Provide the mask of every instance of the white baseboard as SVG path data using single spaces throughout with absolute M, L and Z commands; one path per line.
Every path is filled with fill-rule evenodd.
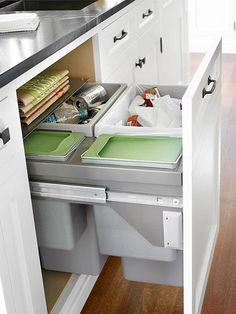
M 50 314 L 79 314 L 87 300 L 91 291 L 97 280 L 98 276 L 84 275 L 80 275 L 74 274 L 69 281 Z

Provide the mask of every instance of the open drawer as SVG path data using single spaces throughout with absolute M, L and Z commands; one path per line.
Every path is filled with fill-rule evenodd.
M 108 199 L 106 204 L 91 204 L 95 213 L 95 219 L 99 242 L 99 250 L 105 254 L 118 253 L 119 249 L 129 250 L 123 254 L 123 267 L 126 278 L 151 282 L 153 278 L 157 278 L 156 282 L 171 284 L 161 278 L 153 277 L 150 271 L 154 274 L 158 272 L 168 274 L 176 273 L 176 283 L 180 282 L 182 277 L 184 286 L 184 314 L 200 314 L 209 272 L 217 238 L 219 225 L 220 140 L 221 64 L 221 41 L 217 40 L 205 56 L 195 75 L 183 95 L 182 99 L 183 117 L 182 123 L 183 153 L 182 164 L 178 169 L 172 170 L 155 169 L 129 166 L 82 164 L 80 155 L 93 143 L 94 139 L 88 138 L 83 142 L 68 161 L 63 163 L 28 161 L 28 169 L 30 178 L 36 181 L 53 182 L 60 184 L 86 185 L 94 187 L 106 187 L 105 192 L 121 192 L 133 194 L 165 195 L 183 197 L 183 255 L 180 247 L 173 250 L 162 246 L 164 242 L 156 242 L 157 231 L 153 225 L 149 228 L 148 218 L 141 219 L 148 207 L 150 213 L 156 209 L 155 204 L 152 208 L 146 203 L 142 204 L 138 203 L 130 205 L 125 204 L 125 199 L 114 200 L 115 195 Z M 139 255 L 140 249 L 138 241 L 133 241 L 137 247 L 136 255 L 129 249 L 127 243 L 132 247 L 129 232 L 123 228 L 118 226 L 112 216 L 118 219 L 130 214 L 135 229 L 141 228 L 141 232 L 149 239 L 150 243 L 162 248 L 165 258 L 168 252 L 175 255 L 171 258 L 159 260 L 151 256 Z M 118 230 L 122 234 L 123 242 L 119 242 Z M 60 251 L 55 254 L 55 260 L 60 260 Z M 117 245 L 113 246 L 113 239 L 117 240 Z M 47 251 L 51 258 L 54 253 Z M 148 235 L 149 230 L 155 231 Z M 176 85 L 176 89 L 182 88 Z M 146 223 L 140 227 L 146 219 Z M 107 224 L 105 229 L 103 223 Z M 155 220 L 151 218 L 151 223 Z

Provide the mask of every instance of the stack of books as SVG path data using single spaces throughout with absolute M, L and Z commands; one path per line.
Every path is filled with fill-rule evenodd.
M 17 97 L 18 101 L 21 120 L 22 123 L 28 125 L 36 119 L 46 110 L 69 90 L 70 87 L 69 82 L 69 70 L 48 70 L 35 77 L 31 80 L 22 86 L 17 90 Z

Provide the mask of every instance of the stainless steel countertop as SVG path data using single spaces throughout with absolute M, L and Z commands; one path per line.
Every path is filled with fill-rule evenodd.
M 38 11 L 37 13 L 40 19 L 40 24 L 37 31 L 27 32 L 19 32 L 0 34 L 0 87 L 4 86 L 36 65 L 80 36 L 84 34 L 99 24 L 131 3 L 136 0 L 99 0 L 94 3 L 81 10 L 75 11 Z M 2 12 L 0 13 L 17 13 L 16 11 L 12 12 Z

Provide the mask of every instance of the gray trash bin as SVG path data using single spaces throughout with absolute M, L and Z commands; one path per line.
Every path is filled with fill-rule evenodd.
M 33 208 L 36 228 L 38 244 L 41 247 L 54 248 L 52 249 L 70 250 L 74 247 L 85 230 L 87 226 L 87 222 L 86 213 L 84 206 L 79 204 L 72 204 L 60 201 L 39 199 L 35 199 L 33 202 Z

